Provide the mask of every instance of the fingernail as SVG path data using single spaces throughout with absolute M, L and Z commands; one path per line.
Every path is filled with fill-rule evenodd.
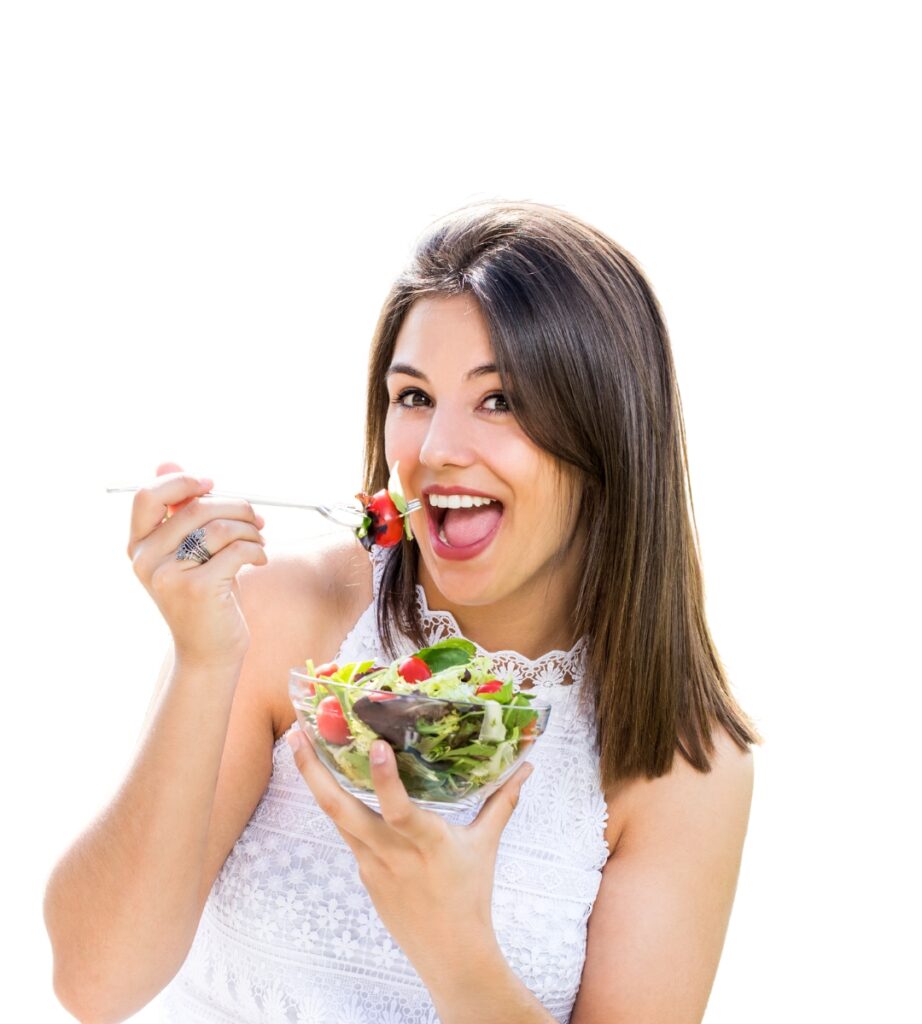
M 261 530 L 265 525 L 265 519 L 261 515 L 257 515 L 255 519 L 256 524 L 257 528 Z
M 287 741 L 292 751 L 295 752 L 303 748 L 307 744 L 307 739 L 300 727 L 288 734 Z
M 210 490 L 214 487 L 214 482 L 208 478 L 199 478 L 199 485 L 206 490 Z
M 371 747 L 371 764 L 380 765 L 384 763 L 387 757 L 387 745 L 384 741 L 376 740 Z

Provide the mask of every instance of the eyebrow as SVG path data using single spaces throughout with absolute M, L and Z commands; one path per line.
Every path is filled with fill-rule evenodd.
M 408 364 L 402 363 L 393 363 L 385 373 L 386 378 L 396 374 L 402 374 L 428 382 L 428 379 L 422 371 Z M 467 372 L 464 378 L 470 380 L 499 372 L 496 364 L 490 363 L 478 366 Z

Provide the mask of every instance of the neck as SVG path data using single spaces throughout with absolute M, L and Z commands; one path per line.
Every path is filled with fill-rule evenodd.
M 421 560 L 419 567 L 418 579 L 424 590 L 428 607 L 433 611 L 447 611 L 454 617 L 463 635 L 489 652 L 511 649 L 531 661 L 553 650 L 569 650 L 577 640 L 572 623 L 571 612 L 575 605 L 576 585 L 565 586 L 553 578 L 533 581 L 530 585 L 491 604 L 481 606 L 465 605 L 450 601 L 441 593 Z

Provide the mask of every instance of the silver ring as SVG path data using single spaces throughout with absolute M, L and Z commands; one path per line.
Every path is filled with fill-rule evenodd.
M 204 543 L 205 530 L 203 527 L 195 530 L 183 538 L 176 554 L 176 560 L 193 560 L 199 564 L 203 564 L 212 557 Z

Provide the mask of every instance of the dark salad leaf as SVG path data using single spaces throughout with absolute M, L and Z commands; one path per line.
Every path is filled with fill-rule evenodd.
M 361 696 L 353 705 L 352 712 L 371 729 L 394 746 L 401 747 L 413 743 L 419 734 L 417 723 L 432 722 L 442 718 L 455 708 L 450 702 L 438 703 L 416 695 L 398 695 L 388 700 L 376 701 Z

